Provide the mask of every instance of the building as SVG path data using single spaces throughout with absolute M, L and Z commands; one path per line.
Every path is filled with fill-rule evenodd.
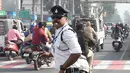
M 0 0 L 0 10 L 2 10 L 2 0 Z
M 35 2 L 35 7 L 33 8 L 33 0 L 27 0 L 23 0 L 22 7 L 24 9 L 29 9 L 31 14 L 33 14 L 33 9 L 34 9 L 34 12 L 35 14 L 40 15 L 41 14 L 41 10 L 40 12 L 41 9 L 40 5 L 41 3 L 41 1 L 39 0 L 34 0 L 35 1 L 34 4 Z M 47 15 L 48 13 L 49 15 L 49 10 L 52 6 L 52 1 L 54 0 L 44 0 L 43 3 L 43 14 Z

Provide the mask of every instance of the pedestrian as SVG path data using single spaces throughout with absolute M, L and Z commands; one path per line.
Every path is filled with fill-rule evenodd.
M 51 7 L 52 16 L 51 16 L 53 20 L 53 26 L 57 28 L 56 29 L 55 35 L 53 41 L 51 52 L 44 52 L 43 55 L 49 56 L 53 56 L 54 57 L 56 70 L 59 73 L 87 73 L 89 70 L 89 66 L 87 61 L 83 55 L 81 55 L 82 53 L 81 48 L 78 42 L 78 40 L 76 34 L 73 30 L 69 25 L 68 23 L 68 19 L 67 16 L 68 12 L 60 6 L 58 5 Z

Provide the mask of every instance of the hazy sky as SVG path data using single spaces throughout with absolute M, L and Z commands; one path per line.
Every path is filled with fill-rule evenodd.
M 122 19 L 123 19 L 124 13 L 127 9 L 130 13 L 130 3 L 118 3 L 117 5 L 116 3 L 116 7 L 118 10 L 119 14 L 120 14 Z

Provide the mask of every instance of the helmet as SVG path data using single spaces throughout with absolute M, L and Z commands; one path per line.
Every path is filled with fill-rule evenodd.
M 17 30 L 18 26 L 17 28 L 17 25 L 13 25 L 12 28 Z
M 43 22 L 39 22 L 38 27 L 41 28 L 42 28 L 43 25 L 44 27 L 44 23 Z

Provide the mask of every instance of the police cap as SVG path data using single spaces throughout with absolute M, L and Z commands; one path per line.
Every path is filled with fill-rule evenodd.
M 58 5 L 54 6 L 51 8 L 52 15 L 52 19 L 54 17 L 62 17 L 66 16 L 67 17 L 68 12 L 60 6 Z

